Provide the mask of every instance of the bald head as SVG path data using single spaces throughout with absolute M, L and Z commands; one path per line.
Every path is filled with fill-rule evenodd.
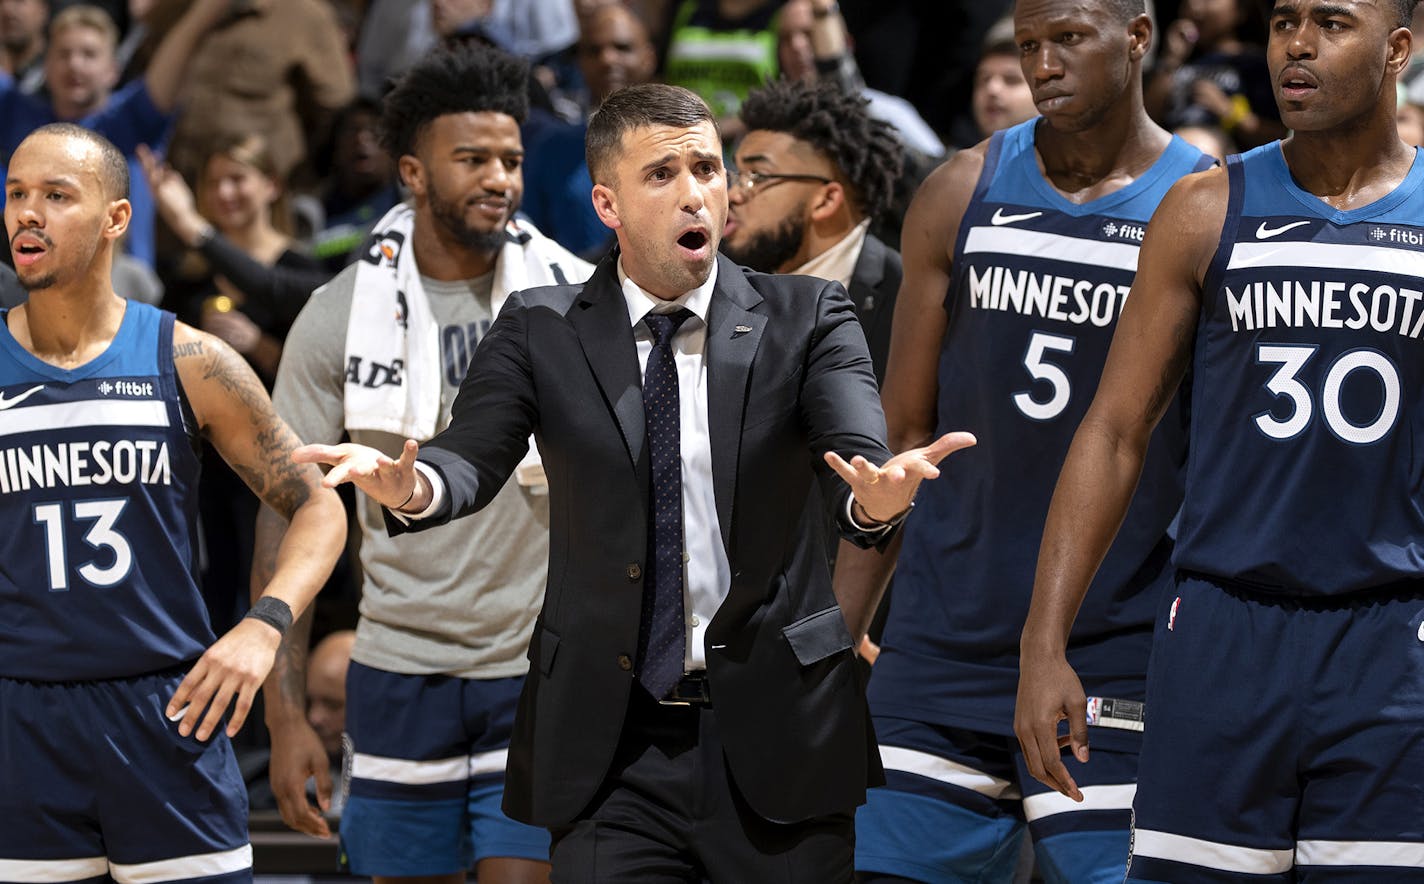
M 307 668 L 308 721 L 319 736 L 328 755 L 335 759 L 341 754 L 345 717 L 345 682 L 355 635 L 355 631 L 343 630 L 327 635 L 311 652 Z

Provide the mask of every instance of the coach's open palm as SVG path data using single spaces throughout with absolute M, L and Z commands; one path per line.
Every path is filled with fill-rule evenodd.
M 400 459 L 396 460 L 373 448 L 353 443 L 344 443 L 336 445 L 304 445 L 293 451 L 293 462 L 323 464 L 331 467 L 323 480 L 325 487 L 334 487 L 344 482 L 350 482 L 379 504 L 393 510 L 411 502 L 417 487 L 417 476 L 414 466 L 419 447 L 415 440 L 406 440 Z

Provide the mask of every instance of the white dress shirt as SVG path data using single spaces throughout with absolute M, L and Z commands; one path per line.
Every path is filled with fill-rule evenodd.
M 707 626 L 729 592 L 731 572 L 720 529 L 714 491 L 709 428 L 707 367 L 705 356 L 708 313 L 717 276 L 716 262 L 704 284 L 670 302 L 646 293 L 625 274 L 620 259 L 618 275 L 634 334 L 641 376 L 645 374 L 653 338 L 643 319 L 650 312 L 671 313 L 683 307 L 695 316 L 685 321 L 671 340 L 679 383 L 681 478 L 683 509 L 684 563 L 685 667 L 688 672 L 707 668 L 704 643 Z

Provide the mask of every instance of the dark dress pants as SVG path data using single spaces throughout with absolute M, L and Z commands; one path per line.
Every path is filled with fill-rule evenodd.
M 773 823 L 759 816 L 747 805 L 731 779 L 719 738 L 714 707 L 660 705 L 635 685 L 619 748 L 605 782 L 581 817 L 570 826 L 553 829 L 553 884 L 674 884 L 849 884 L 853 879 L 854 827 L 851 811 L 792 824 Z

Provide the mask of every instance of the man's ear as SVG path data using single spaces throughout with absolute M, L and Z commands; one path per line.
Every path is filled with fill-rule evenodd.
M 1387 69 L 1398 75 L 1405 69 L 1411 56 L 1413 37 L 1411 31 L 1407 28 L 1397 28 L 1390 34 L 1387 44 Z
M 820 193 L 810 204 L 810 216 L 812 221 L 823 221 L 832 217 L 846 205 L 848 195 L 840 182 L 833 181 L 823 187 Z
M 591 194 L 592 205 L 600 221 L 609 229 L 618 230 L 622 225 L 617 204 L 616 194 L 607 185 L 597 184 L 593 187 Z
M 1145 58 L 1152 45 L 1153 24 L 1151 17 L 1144 13 L 1135 17 L 1129 24 L 1128 31 L 1130 42 L 1130 56 L 1133 61 L 1140 61 Z
M 426 195 L 427 187 L 423 163 L 415 156 L 411 154 L 403 154 L 398 161 L 398 172 L 403 183 L 413 196 L 422 198 Z
M 118 199 L 110 202 L 107 208 L 103 237 L 112 241 L 117 241 L 128 229 L 132 215 L 132 207 L 129 199 Z

